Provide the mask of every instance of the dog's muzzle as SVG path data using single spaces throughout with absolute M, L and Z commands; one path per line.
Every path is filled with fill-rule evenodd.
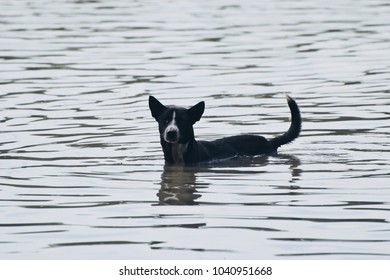
M 164 140 L 169 143 L 177 143 L 179 140 L 179 131 L 176 129 L 168 129 L 170 130 L 166 130 L 164 134 Z

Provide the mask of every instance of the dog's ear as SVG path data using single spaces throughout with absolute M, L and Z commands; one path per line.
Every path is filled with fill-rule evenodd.
M 167 108 L 154 97 L 153 96 L 149 96 L 149 107 L 151 111 L 153 117 L 157 120 L 159 116 L 160 116 L 162 112 L 164 112 Z
M 204 112 L 205 107 L 205 103 L 203 102 L 204 101 L 200 102 L 189 109 L 188 110 L 191 117 L 192 124 L 193 124 L 200 120 L 201 117 Z

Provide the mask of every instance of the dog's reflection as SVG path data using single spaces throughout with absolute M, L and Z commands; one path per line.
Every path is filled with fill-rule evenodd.
M 202 196 L 199 192 L 199 189 L 208 188 L 208 184 L 204 182 L 199 182 L 197 175 L 198 173 L 209 172 L 216 174 L 227 173 L 258 173 L 252 169 L 253 170 L 237 170 L 238 167 L 252 167 L 267 166 L 269 163 L 269 156 L 259 156 L 261 157 L 244 158 L 240 158 L 216 163 L 205 166 L 185 166 L 165 165 L 164 170 L 161 176 L 161 186 L 157 194 L 159 200 L 159 204 L 164 205 L 196 205 L 200 203 L 196 201 Z M 299 178 L 302 172 L 300 168 L 301 161 L 296 156 L 286 155 L 278 155 L 275 157 L 282 160 L 280 164 L 288 164 L 291 172 L 290 189 L 299 189 Z
M 160 204 L 177 205 L 195 205 L 197 204 L 196 200 L 202 196 L 196 190 L 203 185 L 196 183 L 196 173 L 200 168 L 190 167 L 175 166 L 165 165 L 164 170 L 161 176 L 161 187 L 157 195 L 159 199 Z
M 290 185 L 290 189 L 299 189 L 299 181 L 302 173 L 302 169 L 300 168 L 301 162 L 299 158 L 295 156 L 289 155 L 279 155 L 278 157 L 282 159 L 286 160 L 289 165 L 290 173 L 291 171 Z

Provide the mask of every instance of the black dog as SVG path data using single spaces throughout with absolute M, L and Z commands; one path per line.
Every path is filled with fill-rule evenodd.
M 291 113 L 291 125 L 287 132 L 268 141 L 265 137 L 254 135 L 240 135 L 223 138 L 212 141 L 196 141 L 194 135 L 193 125 L 200 120 L 205 108 L 205 104 L 203 101 L 188 109 L 175 106 L 165 106 L 158 101 L 155 97 L 149 96 L 149 107 L 153 116 L 159 124 L 160 140 L 163 150 L 166 164 L 187 165 L 201 163 L 243 156 L 253 156 L 267 154 L 276 154 L 278 147 L 291 142 L 299 136 L 301 128 L 301 118 L 299 108 L 295 101 L 291 97 L 287 96 L 286 97 Z

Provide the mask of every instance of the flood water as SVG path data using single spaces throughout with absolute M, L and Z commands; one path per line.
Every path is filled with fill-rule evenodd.
M 22 0 L 0 2 L 0 259 L 390 259 L 390 6 L 388 1 L 299 1 L 289 0 L 267 1 L 186 1 Z M 148 109 L 148 96 L 153 95 L 166 104 L 190 106 L 202 100 L 206 101 L 206 111 L 195 127 L 196 139 L 209 140 L 241 133 L 254 133 L 270 138 L 287 130 L 289 125 L 289 111 L 285 98 L 286 93 L 295 98 L 302 111 L 303 129 L 301 137 L 291 144 L 281 147 L 278 156 L 239 159 L 203 167 L 181 168 L 164 167 L 157 126 Z

